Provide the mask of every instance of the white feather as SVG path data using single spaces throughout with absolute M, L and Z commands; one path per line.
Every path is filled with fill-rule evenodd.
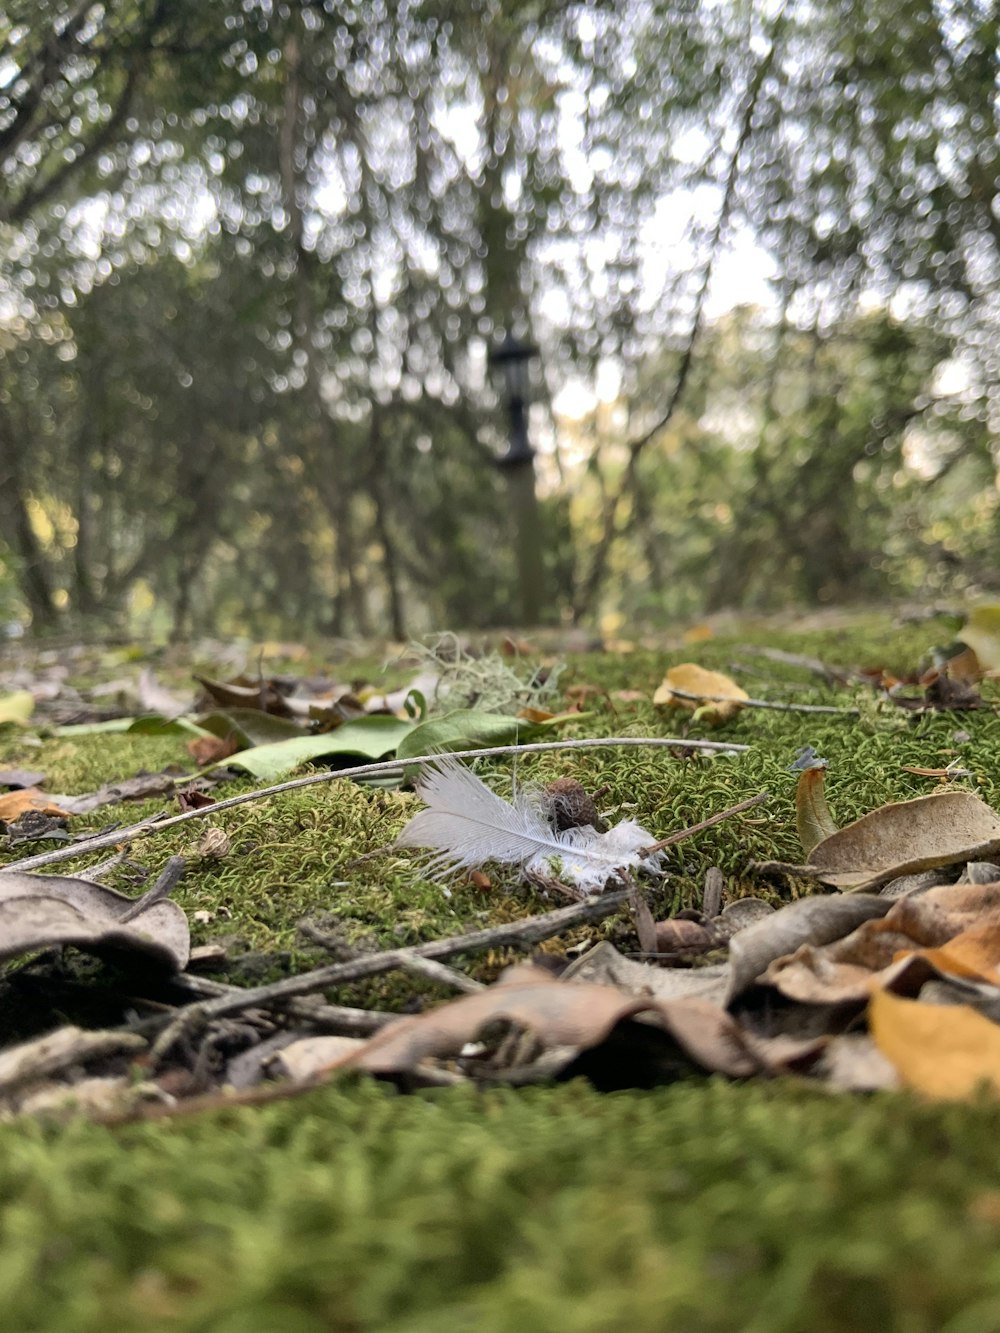
M 537 793 L 520 791 L 513 804 L 494 793 L 468 768 L 457 761 L 444 758 L 433 767 L 424 770 L 415 788 L 428 807 L 408 822 L 397 839 L 396 846 L 429 848 L 435 852 L 427 864 L 432 871 L 476 867 L 490 861 L 521 865 L 534 872 L 551 873 L 556 857 L 560 876 L 585 889 L 600 889 L 617 869 L 657 867 L 659 856 L 642 858 L 640 849 L 654 841 L 653 836 L 634 821 L 623 821 L 602 835 L 587 827 L 556 833 L 544 818 Z

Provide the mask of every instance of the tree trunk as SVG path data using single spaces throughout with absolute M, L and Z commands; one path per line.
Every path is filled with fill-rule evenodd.
M 35 628 L 52 628 L 58 623 L 59 614 L 54 602 L 47 560 L 31 521 L 28 505 L 28 496 L 12 423 L 6 409 L 0 404 L 0 535 L 18 560 L 17 579 L 21 593 L 30 610 Z

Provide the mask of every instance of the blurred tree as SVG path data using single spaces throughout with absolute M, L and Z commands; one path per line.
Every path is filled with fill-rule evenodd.
M 991 7 L 793 0 L 779 9 L 742 4 L 541 0 L 412 0 L 356 6 L 344 0 L 108 0 L 13 0 L 0 18 L 0 530 L 34 621 L 122 614 L 139 579 L 169 608 L 177 631 L 233 621 L 349 633 L 495 621 L 513 614 L 509 519 L 492 461 L 503 437 L 484 372 L 486 343 L 511 323 L 543 346 L 547 393 L 617 381 L 619 402 L 574 431 L 550 418 L 543 453 L 546 517 L 562 610 L 589 617 L 608 605 L 693 607 L 759 599 L 778 586 L 803 599 L 841 597 L 960 572 L 965 552 L 981 579 L 996 512 L 980 496 L 994 470 L 989 431 L 997 416 L 997 19 Z M 743 238 L 771 272 L 772 302 L 724 316 L 730 248 Z

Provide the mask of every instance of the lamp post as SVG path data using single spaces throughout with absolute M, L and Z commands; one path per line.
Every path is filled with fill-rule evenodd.
M 509 418 L 509 449 L 496 463 L 505 474 L 516 527 L 516 549 L 522 623 L 525 627 L 539 624 L 545 595 L 542 533 L 535 486 L 534 455 L 528 436 L 527 411 L 530 383 L 529 364 L 538 354 L 538 348 L 517 339 L 508 329 L 503 340 L 490 354 L 490 364 L 496 374 Z

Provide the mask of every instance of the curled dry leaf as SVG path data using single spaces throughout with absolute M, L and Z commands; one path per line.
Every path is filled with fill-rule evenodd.
M 229 836 L 224 830 L 216 826 L 210 826 L 205 828 L 191 850 L 191 855 L 209 859 L 222 859 L 229 855 L 231 848 L 231 844 Z
M 182 910 L 170 900 L 157 901 L 125 923 L 121 919 L 134 905 L 134 901 L 99 884 L 81 879 L 8 871 L 0 872 L 0 961 L 25 953 L 68 944 L 92 953 L 139 953 L 168 970 L 183 970 L 189 957 L 190 939 L 187 920 Z
M 672 1000 L 684 997 L 699 999 L 723 1006 L 729 979 L 729 966 L 725 964 L 695 968 L 657 968 L 625 957 L 608 941 L 601 941 L 579 957 L 561 975 L 561 981 L 591 983 L 612 986 L 624 993 L 639 996 L 652 996 L 660 1000 Z
M 132 777 L 105 784 L 96 791 L 77 796 L 61 795 L 54 797 L 68 814 L 75 815 L 87 813 L 99 808 L 132 800 L 142 800 L 173 793 L 179 779 L 176 773 L 160 772 L 156 773 L 140 773 Z
M 735 901 L 724 908 L 713 920 L 713 926 L 718 936 L 727 942 L 736 934 L 766 917 L 773 916 L 776 910 L 772 904 L 763 899 L 755 897 L 745 897 Z
M 500 985 L 460 999 L 432 1011 L 391 1024 L 367 1042 L 358 1052 L 330 1065 L 339 1070 L 358 1069 L 386 1075 L 405 1073 L 431 1059 L 454 1059 L 485 1031 L 504 1024 L 531 1034 L 528 1056 L 533 1063 L 541 1051 L 559 1051 L 563 1068 L 582 1051 L 601 1045 L 621 1021 L 642 1016 L 672 1040 L 690 1060 L 703 1068 L 737 1077 L 747 1076 L 760 1068 L 760 1060 L 749 1052 L 737 1023 L 717 1006 L 698 999 L 661 1000 L 627 995 L 610 986 L 588 983 L 564 984 L 539 973 L 539 981 Z M 550 1062 L 545 1064 L 546 1077 L 556 1072 Z
M 223 738 L 212 735 L 193 737 L 187 743 L 188 752 L 199 767 L 206 767 L 211 764 L 219 763 L 237 753 L 241 747 L 239 739 L 234 735 Z
M 825 767 L 819 764 L 804 769 L 800 774 L 796 790 L 796 816 L 799 838 L 806 856 L 822 841 L 837 832 L 837 826 L 830 813 L 825 796 Z
M 660 707 L 681 708 L 691 711 L 699 710 L 700 715 L 707 720 L 721 723 L 735 715 L 749 695 L 734 681 L 726 675 L 705 669 L 693 663 L 682 663 L 668 670 L 663 681 L 654 694 L 653 704 Z M 693 699 L 686 695 L 700 696 Z
M 967 861 L 986 860 L 1000 851 L 1000 817 L 981 799 L 967 791 L 947 791 L 883 806 L 817 843 L 810 855 L 810 867 L 820 880 L 849 892 L 868 892 L 899 876 Z
M 763 978 L 788 998 L 802 1003 L 825 1004 L 863 1002 L 876 988 L 917 989 L 930 973 L 1000 983 L 1000 884 L 941 885 L 918 896 L 895 900 L 884 918 L 867 921 L 841 939 L 822 948 L 807 942 L 788 956 L 773 961 Z M 923 967 L 911 966 L 922 959 Z
M 801 899 L 759 920 L 733 936 L 730 945 L 730 963 L 731 973 L 729 999 L 733 999 L 762 977 L 774 961 L 794 952 L 803 945 L 821 945 L 840 939 L 865 921 L 883 916 L 890 910 L 891 902 L 876 896 L 859 894 L 848 897 L 813 897 Z
M 274 680 L 257 679 L 241 676 L 227 682 L 217 681 L 195 673 L 194 678 L 203 688 L 212 701 L 226 708 L 232 707 L 252 709 L 282 717 L 288 717 L 292 714 L 285 694 Z
M 662 953 L 693 953 L 704 952 L 713 948 L 720 942 L 711 926 L 694 920 L 682 918 L 671 918 L 655 923 L 655 950 Z
M 142 708 L 148 712 L 156 714 L 168 719 L 176 718 L 189 711 L 194 700 L 179 696 L 158 682 L 152 670 L 147 667 L 140 672 L 136 689 L 138 700 Z

